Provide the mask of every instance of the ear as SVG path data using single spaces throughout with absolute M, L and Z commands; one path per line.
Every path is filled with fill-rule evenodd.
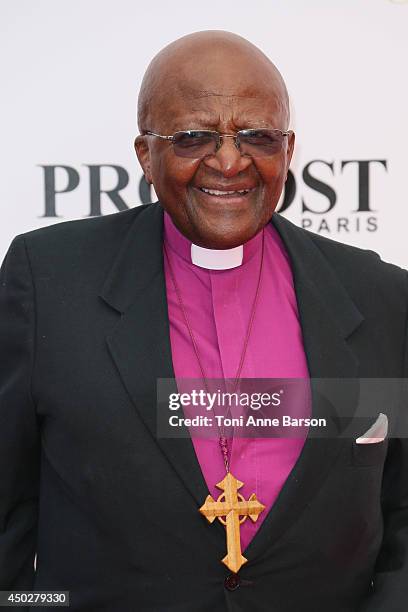
M 291 130 L 289 130 L 287 147 L 287 156 L 286 169 L 286 173 L 288 172 L 291 161 L 293 155 L 295 143 L 295 133 Z
M 135 151 L 139 162 L 143 170 L 147 183 L 152 184 L 151 163 L 150 152 L 146 136 L 139 135 L 135 138 L 134 145 Z

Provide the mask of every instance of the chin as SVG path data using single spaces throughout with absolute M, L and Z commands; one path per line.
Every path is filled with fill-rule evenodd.
M 240 246 L 252 238 L 258 232 L 258 227 L 244 230 L 242 228 L 236 229 L 230 227 L 227 229 L 218 228 L 216 230 L 210 231 L 207 229 L 199 231 L 200 241 L 195 243 L 199 246 L 207 248 L 224 250 Z

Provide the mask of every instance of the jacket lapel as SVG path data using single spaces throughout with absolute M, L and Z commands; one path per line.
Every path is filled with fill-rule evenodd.
M 162 254 L 163 210 L 157 203 L 149 205 L 136 216 L 123 245 L 105 282 L 100 296 L 111 306 L 121 313 L 121 318 L 114 331 L 107 339 L 108 346 L 122 380 L 143 422 L 197 503 L 201 505 L 207 493 L 206 485 L 190 438 L 165 439 L 157 437 L 157 378 L 175 378 L 172 362 L 166 292 Z
M 352 379 L 358 376 L 358 361 L 347 340 L 364 319 L 338 280 L 333 270 L 310 236 L 287 220 L 275 213 L 271 221 L 283 240 L 291 261 L 304 345 L 310 377 L 317 379 L 333 379 L 330 383 L 332 389 L 336 384 L 336 379 Z M 322 486 L 346 439 L 337 436 L 343 425 L 338 425 L 330 428 L 334 437 L 316 438 L 308 437 L 297 462 L 263 524 L 245 551 L 248 560 L 254 560 L 274 544 L 300 515 Z M 344 409 L 329 405 L 316 389 L 322 389 L 321 384 L 312 385 L 312 417 L 327 417 L 329 425 Z M 338 384 L 342 402 L 347 402 L 347 415 L 353 414 L 358 397 L 358 383 L 347 386 L 340 380 Z
M 310 376 L 324 378 L 343 378 L 355 376 L 357 363 L 355 358 L 346 341 L 363 321 L 363 317 L 338 279 L 332 267 L 309 235 L 309 234 L 275 212 L 272 218 L 272 222 L 282 238 L 291 261 L 295 288 Z M 330 340 L 336 343 L 331 344 Z
M 208 491 L 190 438 L 166 439 L 157 437 L 156 418 L 157 403 L 156 386 L 158 378 L 175 378 L 172 362 L 162 250 L 163 210 L 158 202 L 147 206 L 137 214 L 100 294 L 102 299 L 121 314 L 121 318 L 113 333 L 107 339 L 109 349 L 124 384 L 145 425 L 197 503 L 201 505 Z M 308 366 L 311 378 L 355 378 L 358 373 L 358 362 L 346 341 L 364 319 L 338 280 L 333 270 L 310 236 L 275 212 L 272 221 L 283 241 L 290 256 Z M 256 558 L 282 534 L 299 515 L 322 484 L 341 448 L 343 439 L 318 439 L 308 438 L 297 463 L 259 531 L 244 553 L 250 561 Z M 328 416 L 327 406 L 313 393 L 313 416 Z M 353 390 L 350 395 L 350 406 L 356 401 Z

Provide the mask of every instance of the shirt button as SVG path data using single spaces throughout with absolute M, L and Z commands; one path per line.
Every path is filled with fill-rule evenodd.
M 236 574 L 231 574 L 226 577 L 224 581 L 224 585 L 227 590 L 232 591 L 236 590 L 240 585 L 240 579 L 238 575 Z

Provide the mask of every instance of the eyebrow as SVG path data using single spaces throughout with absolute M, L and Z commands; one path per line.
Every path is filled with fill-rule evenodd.
M 219 118 L 216 114 L 211 114 L 207 111 L 205 109 L 193 108 L 185 116 L 182 120 L 183 124 L 192 126 L 187 129 L 191 129 L 199 128 L 204 129 L 208 126 L 215 127 L 219 124 Z M 199 112 L 200 116 L 196 115 L 194 114 Z M 186 129 L 188 128 L 180 128 L 182 129 Z
M 219 123 L 219 116 L 206 114 L 208 111 L 201 109 L 192 109 L 183 121 L 184 127 L 180 127 L 180 129 L 208 129 L 208 127 L 216 129 Z M 237 119 L 234 121 L 234 125 L 237 130 L 256 128 L 271 128 L 275 127 L 271 122 L 264 119 L 252 119 L 240 116 L 239 121 Z M 194 112 L 201 113 L 202 117 L 194 116 L 193 114 Z

